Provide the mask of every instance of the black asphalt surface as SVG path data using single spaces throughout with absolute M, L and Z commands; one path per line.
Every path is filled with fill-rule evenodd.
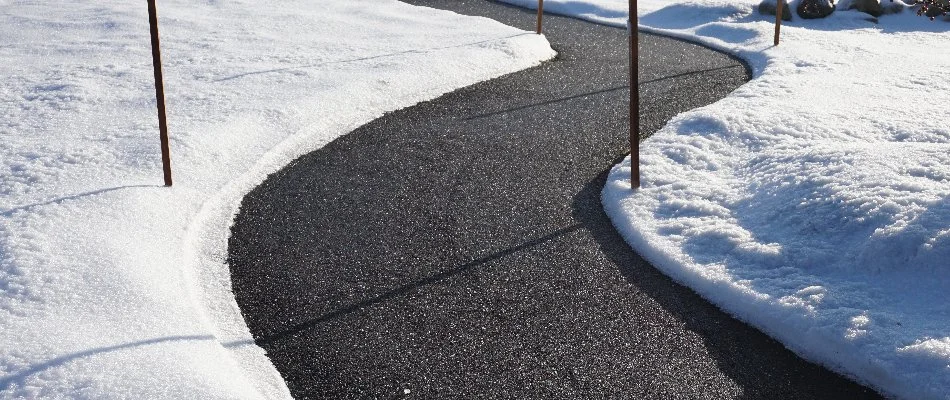
M 878 397 L 871 391 L 794 355 L 777 342 L 724 313 L 654 269 L 627 246 L 603 213 L 599 196 L 608 170 L 627 150 L 627 52 L 626 31 L 547 14 L 544 29 L 559 57 L 541 66 L 455 91 L 435 100 L 385 115 L 275 173 L 245 198 L 232 230 L 228 252 L 235 295 L 256 340 L 267 352 L 297 399 L 450 398 L 849 399 Z M 747 69 L 736 59 L 676 40 L 641 33 L 641 130 L 652 133 L 676 113 L 716 101 L 750 78 Z M 408 1 L 485 17 L 532 31 L 535 13 L 486 1 Z

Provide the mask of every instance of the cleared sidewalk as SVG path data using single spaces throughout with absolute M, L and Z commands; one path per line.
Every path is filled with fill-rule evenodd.
M 870 398 L 877 394 L 795 356 L 770 338 L 723 313 L 646 263 L 616 234 L 600 207 L 600 193 L 607 170 L 627 151 L 627 41 L 626 31 L 546 14 L 545 33 L 560 56 L 542 66 L 472 86 L 387 115 L 298 160 L 272 176 L 245 198 L 232 230 L 229 253 L 234 291 L 250 329 L 298 398 L 397 398 L 408 395 L 424 398 Z M 749 78 L 740 61 L 689 43 L 641 33 L 641 132 L 654 132 L 676 113 L 717 101 Z M 484 1 L 429 1 L 407 2 L 488 17 L 533 31 L 534 12 Z

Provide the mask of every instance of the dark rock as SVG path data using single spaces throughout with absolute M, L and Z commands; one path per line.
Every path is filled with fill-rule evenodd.
M 798 5 L 797 12 L 800 17 L 804 19 L 813 19 L 826 17 L 834 12 L 836 8 L 836 6 L 832 0 L 801 0 Z
M 946 16 L 947 14 L 941 6 L 935 5 L 927 8 L 926 12 L 924 14 L 932 20 L 939 16 Z
M 851 1 L 847 8 L 849 10 L 857 10 L 871 15 L 875 17 L 878 17 L 884 14 L 884 6 L 883 8 L 880 0 L 851 0 Z
M 897 14 L 902 12 L 909 6 L 901 1 L 888 0 L 882 3 L 883 13 L 886 14 Z
M 776 15 L 777 5 L 777 0 L 764 0 L 759 4 L 758 9 L 759 13 L 763 15 Z M 792 21 L 792 14 L 788 5 L 788 1 L 783 1 L 782 16 L 783 21 Z

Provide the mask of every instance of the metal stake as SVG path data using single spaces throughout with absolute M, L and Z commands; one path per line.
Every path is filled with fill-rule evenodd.
M 776 18 L 774 38 L 774 44 L 775 46 L 779 45 L 780 37 L 780 30 L 781 24 L 784 5 L 784 0 L 777 0 Z
M 543 4 L 543 0 L 538 0 L 537 17 L 537 26 L 536 33 L 541 35 L 542 31 L 542 26 Z
M 150 29 L 152 53 L 158 114 L 161 146 L 163 167 L 164 180 L 165 186 L 172 186 L 172 180 L 170 160 L 170 153 L 167 126 L 165 101 L 159 39 L 157 15 L 155 0 L 147 0 L 148 6 Z
M 629 13 L 630 33 L 629 37 L 630 47 L 630 60 L 629 64 L 630 74 L 630 100 L 629 104 L 630 108 L 629 113 L 630 138 L 631 160 L 631 187 L 635 189 L 640 187 L 640 173 L 639 152 L 640 146 L 639 123 L 639 101 L 638 78 L 638 24 L 637 5 L 636 0 L 629 0 Z

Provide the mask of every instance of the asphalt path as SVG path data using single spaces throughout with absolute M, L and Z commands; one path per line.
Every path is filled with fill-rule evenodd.
M 256 342 L 265 349 L 296 398 L 770 398 L 874 398 L 876 393 L 800 358 L 760 332 L 736 320 L 654 269 L 631 249 L 614 230 L 601 208 L 600 195 L 608 169 L 627 152 L 628 123 L 626 31 L 546 14 L 545 34 L 560 55 L 538 67 L 464 88 L 428 102 L 388 114 L 291 163 L 246 196 L 232 229 L 228 252 L 234 293 Z M 640 50 L 641 132 L 654 132 L 677 113 L 716 101 L 750 78 L 742 62 L 687 42 L 641 33 Z M 407 2 L 489 17 L 524 29 L 534 29 L 535 13 L 486 1 L 413 0 Z

